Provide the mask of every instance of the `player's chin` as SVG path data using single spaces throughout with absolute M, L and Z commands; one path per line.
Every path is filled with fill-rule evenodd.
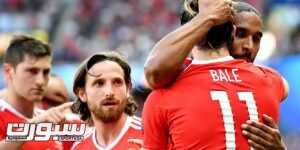
M 43 100 L 44 95 L 32 95 L 30 99 L 31 100 L 35 102 L 39 102 Z

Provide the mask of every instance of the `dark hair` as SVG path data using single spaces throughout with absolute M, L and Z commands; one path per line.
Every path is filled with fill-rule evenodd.
M 198 4 L 198 0 L 183 0 L 182 3 L 183 3 L 182 8 L 180 14 L 180 21 L 181 25 L 184 25 L 185 24 L 194 18 L 199 12 Z
M 231 44 L 233 40 L 232 34 L 233 30 L 233 24 L 232 22 L 228 22 L 221 25 L 215 26 L 211 28 L 208 32 L 204 41 L 198 44 L 198 46 L 211 49 L 218 49 L 222 47 L 225 44 L 229 47 Z M 184 0 L 183 3 L 183 7 L 180 18 L 181 24 L 183 25 L 191 20 L 199 13 L 198 4 L 198 0 Z
M 86 78 L 87 73 L 88 75 L 88 70 L 94 65 L 99 62 L 108 61 L 106 60 L 115 62 L 123 69 L 124 75 L 124 79 L 127 86 L 130 87 L 132 86 L 131 78 L 130 73 L 131 75 L 131 69 L 129 65 L 126 60 L 121 57 L 122 56 L 117 53 L 113 52 L 108 52 L 104 53 L 98 53 L 93 55 L 84 61 L 79 67 L 76 74 L 75 75 L 73 87 L 73 92 L 77 95 L 78 95 L 79 90 L 85 88 Z M 90 110 L 88 108 L 87 103 L 82 102 L 78 96 L 77 96 L 77 100 L 75 102 L 72 107 L 72 111 L 75 113 L 79 113 L 82 120 L 87 121 L 85 120 L 90 120 L 91 118 Z M 137 109 L 137 105 L 136 103 L 130 95 L 125 108 L 125 113 L 129 115 L 133 115 Z
M 245 2 L 237 1 L 233 3 L 232 4 L 233 8 L 235 12 L 235 13 L 248 12 L 252 12 L 259 16 L 261 16 L 261 15 L 257 9 L 251 5 Z
M 31 56 L 32 57 L 39 58 L 52 55 L 52 52 L 50 47 L 48 44 L 44 43 L 43 42 L 32 37 L 31 37 L 24 35 L 18 35 L 14 36 L 9 45 L 6 51 L 4 58 L 4 62 L 7 63 L 11 64 L 15 67 L 21 62 L 24 60 L 25 55 Z
M 199 12 L 198 4 L 198 0 L 183 0 L 183 3 L 182 8 L 180 14 L 180 22 L 182 26 L 194 18 Z M 232 4 L 233 8 L 236 13 L 247 12 L 252 12 L 258 15 L 258 16 L 262 16 L 261 15 L 257 9 L 251 5 L 245 2 L 239 1 L 234 1 Z
M 227 22 L 227 23 L 213 27 L 211 28 L 207 34 L 206 39 L 202 44 L 201 42 L 199 46 L 206 48 L 215 48 L 217 49 L 221 47 L 225 42 L 229 48 L 232 43 L 233 39 L 233 38 L 231 34 L 233 30 L 233 23 L 231 22 Z M 199 12 L 198 4 L 198 0 L 183 0 L 183 6 L 180 14 L 180 19 L 181 25 L 185 24 L 194 18 Z M 245 2 L 237 1 L 236 1 L 232 3 L 235 13 L 248 12 L 252 12 L 259 16 L 261 16 L 258 10 L 256 9 L 251 5 Z

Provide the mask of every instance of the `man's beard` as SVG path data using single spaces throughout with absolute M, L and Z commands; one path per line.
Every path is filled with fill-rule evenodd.
M 254 59 L 255 58 L 253 58 L 251 53 L 247 51 L 241 54 L 237 54 L 233 53 L 230 49 L 230 55 L 235 59 L 241 59 L 245 60 L 250 63 L 253 63 Z
M 251 57 L 251 53 L 243 53 L 245 54 L 237 55 L 231 55 L 236 59 L 242 59 L 248 62 L 249 63 L 253 63 L 254 60 L 252 56 Z
M 107 106 L 103 106 L 102 104 L 103 103 L 92 106 L 88 106 L 91 112 L 96 118 L 101 120 L 102 122 L 107 123 L 113 122 L 119 120 L 121 116 L 125 109 L 127 102 L 127 100 L 124 100 L 116 106 L 112 108 L 103 108 Z M 112 100 L 107 100 L 110 101 Z

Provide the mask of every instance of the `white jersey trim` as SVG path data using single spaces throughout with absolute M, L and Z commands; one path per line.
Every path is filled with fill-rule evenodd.
M 221 62 L 232 60 L 233 60 L 235 59 L 231 56 L 224 56 L 226 57 L 217 58 L 209 60 L 197 60 L 193 59 L 191 64 L 208 64 L 212 63 Z
M 143 120 L 141 118 L 136 116 L 132 116 L 132 118 L 141 122 Z
M 30 118 L 28 118 L 14 108 L 13 106 L 3 99 L 0 99 L 0 109 L 1 111 L 5 111 L 5 109 L 6 109 L 15 115 L 23 119 L 27 120 Z M 44 112 L 45 112 L 45 110 L 38 108 L 34 107 L 34 110 L 33 115 L 36 116 Z
M 131 121 L 132 123 L 132 118 L 128 116 L 126 117 L 126 121 L 120 133 L 114 141 L 110 144 L 105 147 L 100 146 L 97 142 L 96 139 L 96 130 L 94 130 L 92 137 L 93 143 L 96 147 L 97 149 L 102 150 L 109 150 L 114 149 L 112 148 L 118 144 L 118 143 L 123 137 L 130 127 Z
M 137 130 L 142 130 L 142 127 L 138 125 L 131 123 L 130 126 L 131 127 Z
M 1 111 L 4 111 L 6 108 L 8 110 L 19 117 L 23 119 L 27 120 L 29 119 L 15 109 L 13 106 L 3 99 L 0 99 L 0 105 Z
M 233 60 L 235 59 L 231 56 L 226 56 L 224 57 L 218 58 L 210 60 L 197 60 L 193 59 L 191 63 L 185 68 L 184 69 L 182 72 L 182 73 L 187 71 L 192 65 L 210 64 L 211 63 L 222 62 L 232 60 Z
M 132 116 L 131 119 L 132 117 L 132 122 L 130 123 L 130 127 L 131 127 L 137 130 L 142 130 L 142 123 L 141 118 L 140 118 L 136 116 Z

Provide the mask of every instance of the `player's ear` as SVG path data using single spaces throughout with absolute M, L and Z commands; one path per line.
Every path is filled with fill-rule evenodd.
M 4 77 L 7 82 L 10 82 L 12 80 L 12 76 L 14 71 L 14 66 L 13 65 L 8 63 L 4 63 L 3 66 Z
M 86 102 L 87 101 L 87 97 L 84 89 L 83 88 L 79 88 L 77 94 L 77 95 L 80 99 L 82 102 Z

